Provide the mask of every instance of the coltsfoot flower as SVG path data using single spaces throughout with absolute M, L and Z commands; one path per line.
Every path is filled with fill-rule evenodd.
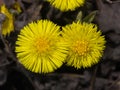
M 16 43 L 16 50 L 15 50 L 17 54 L 17 58 L 18 58 L 20 63 L 27 69 L 33 72 L 38 73 L 47 73 L 52 72 L 61 66 L 65 60 L 67 51 L 65 44 L 62 41 L 60 37 L 60 27 L 55 24 L 52 22 L 48 20 L 38 20 L 40 21 L 30 23 L 23 28 L 18 36 Z
M 67 59 L 66 61 L 67 65 L 72 66 L 73 66 L 78 69 L 82 67 L 84 68 L 89 67 L 94 64 L 98 63 L 103 54 L 103 53 L 105 46 L 105 41 L 106 43 L 104 36 L 100 35 L 102 34 L 100 30 L 98 31 L 96 30 L 98 30 L 97 26 L 91 23 L 88 23 L 90 24 L 84 22 L 84 23 L 79 22 L 75 23 L 75 22 L 62 28 L 63 29 L 63 33 L 62 33 L 64 40 L 65 41 L 67 45 L 69 50 Z
M 13 19 L 13 14 L 10 13 L 4 4 L 0 7 L 0 13 L 4 14 L 6 16 L 5 20 L 2 24 L 2 32 L 3 36 L 9 35 L 13 30 L 14 32 L 14 23 L 13 25 L 14 19 L 13 21 L 14 17 Z
M 74 10 L 78 7 L 83 6 L 83 5 L 85 1 L 86 0 L 48 0 L 46 1 L 50 2 L 50 4 L 54 6 L 56 8 L 61 10 L 62 11 Z

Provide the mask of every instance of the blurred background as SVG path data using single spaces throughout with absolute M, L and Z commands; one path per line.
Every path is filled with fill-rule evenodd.
M 86 0 L 86 2 L 84 6 L 76 9 L 77 10 L 72 11 L 62 12 L 59 10 L 53 7 L 45 0 L 0 0 L 0 5 L 5 4 L 8 9 L 14 14 L 14 32 L 13 32 L 8 36 L 4 37 L 3 38 L 1 34 L 0 41 L 0 90 L 120 90 L 120 1 L 118 0 Z M 65 26 L 67 24 L 71 23 L 76 20 L 79 16 L 82 11 L 82 19 L 85 21 L 89 21 L 98 25 L 99 28 L 105 36 L 106 42 L 107 40 L 106 46 L 103 57 L 102 58 L 99 63 L 89 68 L 83 69 L 76 69 L 73 67 L 69 67 L 65 65 L 55 71 L 55 72 L 47 74 L 35 74 L 31 72 L 26 70 L 23 66 L 18 63 L 15 52 L 14 53 L 15 46 L 15 42 L 20 31 L 24 26 L 30 22 L 40 19 L 48 19 L 61 26 Z M 2 20 L 6 18 L 2 15 L 0 15 L 0 24 L 2 24 Z M 15 6 L 16 4 L 17 2 L 17 7 Z

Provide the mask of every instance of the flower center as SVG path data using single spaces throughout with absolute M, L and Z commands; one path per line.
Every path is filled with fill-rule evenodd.
M 34 44 L 34 45 L 38 52 L 42 53 L 43 52 L 47 51 L 49 47 L 49 45 L 48 41 L 42 38 L 38 38 L 40 39 L 37 39 L 35 43 Z
M 89 50 L 88 46 L 88 42 L 84 41 L 76 41 L 73 45 L 72 50 L 77 53 L 81 56 L 84 56 Z

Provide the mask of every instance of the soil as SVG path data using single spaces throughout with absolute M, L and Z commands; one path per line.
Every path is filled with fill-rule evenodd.
M 76 9 L 76 10 L 72 11 L 62 12 L 59 10 L 53 7 L 47 2 L 44 0 L 0 0 L 0 5 L 5 4 L 11 11 L 15 13 L 14 22 L 15 30 L 9 36 L 0 38 L 0 90 L 120 90 L 120 1 L 118 0 L 86 0 L 86 4 L 82 7 Z M 14 52 L 15 46 L 15 42 L 20 31 L 24 26 L 30 22 L 35 21 L 39 19 L 48 19 L 61 26 L 71 23 L 75 20 L 77 15 L 81 10 L 83 13 L 83 18 L 90 14 L 91 12 L 96 11 L 97 11 L 95 17 L 92 22 L 98 25 L 102 32 L 105 37 L 106 41 L 107 41 L 105 50 L 102 58 L 99 63 L 88 68 L 75 69 L 74 67 L 69 67 L 65 65 L 55 71 L 55 72 L 47 74 L 36 74 L 26 70 L 18 61 L 16 57 L 16 53 Z M 13 5 L 16 1 L 18 2 L 22 11 L 21 13 L 17 13 L 16 9 L 12 7 L 14 6 Z M 1 15 L 0 17 L 0 24 L 3 17 Z

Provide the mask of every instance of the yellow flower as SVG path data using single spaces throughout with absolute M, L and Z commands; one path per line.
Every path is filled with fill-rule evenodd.
M 0 13 L 4 14 L 6 16 L 5 20 L 2 24 L 2 32 L 3 36 L 9 35 L 14 29 L 13 20 L 13 16 L 8 10 L 4 4 L 0 7 Z
M 18 11 L 16 12 L 21 13 L 22 12 L 19 2 L 16 1 L 13 5 L 13 7 Z
M 45 73 L 52 72 L 61 66 L 65 60 L 66 55 L 67 51 L 67 50 L 64 43 L 61 39 L 59 33 L 60 35 L 60 27 L 55 24 L 52 22 L 48 20 L 38 20 L 40 21 L 30 23 L 21 30 L 20 35 L 18 35 L 18 38 L 16 42 L 16 48 L 17 56 L 21 64 L 23 64 L 25 68 L 33 72 L 38 73 Z
M 60 9 L 62 11 L 74 10 L 78 7 L 82 6 L 84 4 L 85 0 L 48 0 L 46 1 L 51 2 L 49 3 L 58 9 Z
M 72 66 L 73 66 L 78 69 L 82 67 L 84 68 L 89 67 L 94 64 L 98 63 L 98 62 L 102 56 L 104 48 L 105 48 L 105 40 L 104 36 L 101 36 L 101 34 L 102 34 L 100 30 L 98 32 L 97 29 L 98 29 L 97 26 L 91 23 L 88 23 L 90 24 L 83 22 L 85 23 L 78 22 L 77 23 L 73 23 L 62 28 L 63 29 L 63 33 L 62 33 L 64 40 L 65 41 L 67 45 L 69 50 L 67 59 L 66 61 L 67 65 Z

